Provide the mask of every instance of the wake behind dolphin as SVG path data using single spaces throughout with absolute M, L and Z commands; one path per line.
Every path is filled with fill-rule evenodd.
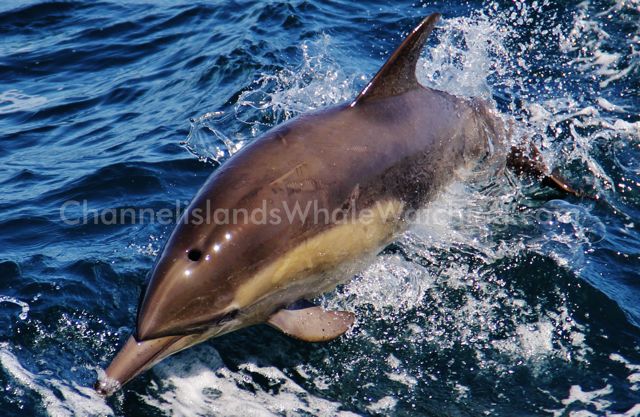
M 212 174 L 183 215 L 157 260 L 139 306 L 136 329 L 96 385 L 96 391 L 108 396 L 122 385 L 167 356 L 205 340 L 255 324 L 266 323 L 295 338 L 308 341 L 329 341 L 347 332 L 356 317 L 349 311 L 327 311 L 307 301 L 350 279 L 368 260 L 407 228 L 412 213 L 426 205 L 461 172 L 475 169 L 497 174 L 507 165 L 510 130 L 493 108 L 484 100 L 463 98 L 419 85 L 415 73 L 422 47 L 441 15 L 432 13 L 413 30 L 354 101 L 301 116 L 272 129 L 240 151 Z M 549 183 L 568 192 L 573 192 L 560 178 L 546 174 L 546 168 L 536 156 L 517 148 L 508 159 L 517 170 L 547 178 Z M 268 213 L 268 221 L 257 221 L 253 213 Z M 305 213 L 310 206 L 317 216 L 287 215 Z

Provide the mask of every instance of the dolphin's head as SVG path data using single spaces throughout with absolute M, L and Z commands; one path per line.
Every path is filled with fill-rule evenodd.
M 263 317 L 257 318 L 247 312 L 257 299 L 252 296 L 240 296 L 242 289 L 269 260 L 279 252 L 279 247 L 287 239 L 281 239 L 283 224 L 273 225 L 251 220 L 247 216 L 258 211 L 267 197 L 254 189 L 250 182 L 242 183 L 232 181 L 235 177 L 245 175 L 240 172 L 228 172 L 234 161 L 230 162 L 214 174 L 203 187 L 176 226 L 154 265 L 139 305 L 134 337 L 140 342 L 163 337 L 192 335 L 205 332 L 214 336 L 233 331 L 260 321 Z M 229 190 L 224 193 L 212 192 L 219 189 Z M 268 293 L 270 288 L 262 288 Z
M 175 229 L 156 261 L 140 299 L 136 327 L 133 334 L 122 348 L 95 385 L 96 392 L 106 396 L 110 395 L 136 376 L 170 355 L 208 339 L 255 323 L 254 316 L 243 314 L 242 307 L 252 304 L 250 302 L 238 303 L 236 299 L 236 289 L 254 270 L 249 266 L 262 256 L 256 253 L 255 244 L 260 239 L 246 239 L 247 232 L 257 236 L 250 225 L 218 225 L 211 219 L 201 219 L 194 215 L 198 208 L 206 209 L 206 201 L 195 201 L 188 210 L 192 217 L 185 215 Z
M 216 328 L 220 331 L 230 326 L 239 312 L 239 307 L 234 301 L 234 292 L 238 274 L 244 272 L 235 266 L 241 257 L 242 246 L 232 240 L 234 232 L 205 224 L 180 224 L 175 230 L 156 262 L 138 308 L 136 331 L 134 335 L 139 342 L 163 337 L 188 335 L 210 331 Z M 226 331 L 234 330 L 239 326 L 233 326 Z

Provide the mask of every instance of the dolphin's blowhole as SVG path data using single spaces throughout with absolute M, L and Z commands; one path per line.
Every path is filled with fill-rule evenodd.
M 196 249 L 192 249 L 188 251 L 187 255 L 190 261 L 196 262 L 199 261 L 202 256 L 202 252 L 200 250 Z

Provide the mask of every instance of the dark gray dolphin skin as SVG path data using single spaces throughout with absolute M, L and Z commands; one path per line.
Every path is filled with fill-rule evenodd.
M 505 165 L 508 129 L 494 110 L 483 100 L 462 98 L 419 85 L 414 71 L 423 45 L 441 15 L 431 14 L 414 29 L 354 101 L 301 116 L 276 127 L 245 147 L 212 174 L 186 211 L 157 260 L 139 307 L 136 330 L 96 384 L 96 391 L 107 396 L 141 372 L 171 354 L 209 338 L 259 323 L 267 323 L 293 337 L 310 341 L 330 340 L 346 332 L 354 320 L 354 314 L 344 311 L 327 311 L 303 301 L 317 296 L 350 279 L 363 258 L 374 255 L 407 227 L 409 213 L 424 206 L 462 171 L 489 165 L 494 172 Z

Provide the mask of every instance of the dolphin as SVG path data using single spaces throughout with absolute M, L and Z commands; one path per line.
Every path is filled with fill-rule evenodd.
M 101 395 L 110 395 L 128 381 L 166 357 L 207 339 L 263 322 L 297 339 L 314 342 L 331 340 L 345 333 L 356 319 L 352 311 L 328 311 L 307 301 L 331 290 L 348 279 L 408 226 L 411 214 L 428 203 L 462 172 L 480 168 L 497 173 L 506 165 L 510 128 L 486 100 L 459 97 L 421 85 L 416 78 L 416 66 L 424 44 L 440 16 L 437 12 L 419 23 L 353 101 L 301 115 L 270 130 L 233 156 L 209 177 L 181 218 L 156 261 L 139 305 L 135 331 L 94 386 Z

